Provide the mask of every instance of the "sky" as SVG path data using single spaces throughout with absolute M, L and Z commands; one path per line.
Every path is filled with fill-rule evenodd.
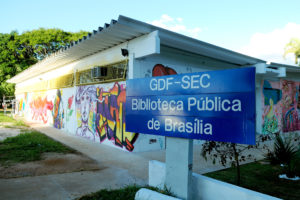
M 117 20 L 119 15 L 123 15 L 129 17 L 174 31 L 221 47 L 235 51 L 271 62 L 277 62 L 287 64 L 294 64 L 294 58 L 292 54 L 283 59 L 284 48 L 291 38 L 300 38 L 300 0 L 253 0 L 249 1 L 235 0 L 156 0 L 149 1 L 135 0 L 113 0 L 109 1 L 103 0 L 90 0 L 86 1 L 68 0 L 10 0 L 1 2 L 0 23 L 0 33 L 9 33 L 15 30 L 20 33 L 42 27 L 47 28 L 58 28 L 68 31 L 75 32 L 80 30 L 91 31 L 110 22 L 112 18 Z

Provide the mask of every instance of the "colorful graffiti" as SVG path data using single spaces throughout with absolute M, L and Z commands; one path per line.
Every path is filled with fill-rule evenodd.
M 79 124 L 79 125 L 76 131 L 76 135 L 95 141 L 95 134 L 93 126 L 94 122 L 94 118 L 93 115 L 94 113 L 93 104 L 96 98 L 95 97 L 96 92 L 95 87 L 96 86 L 79 86 L 78 88 L 77 86 L 76 96 L 76 100 L 77 116 Z
M 72 105 L 74 97 L 74 95 L 72 95 L 72 96 L 68 98 L 68 102 L 66 110 L 66 121 L 69 122 L 71 117 L 73 113 Z
M 25 108 L 25 102 L 22 97 L 19 102 L 18 112 L 19 111 L 23 111 Z
M 125 147 L 125 149 L 129 151 L 133 151 L 134 147 L 134 143 L 138 136 L 138 134 L 125 131 L 125 107 L 126 95 L 125 84 L 120 84 L 116 81 L 111 88 L 111 84 L 104 84 L 97 86 L 78 86 L 76 93 L 76 106 L 78 126 L 76 133 L 76 135 L 87 138 L 93 140 L 99 139 L 100 142 L 109 141 L 116 146 L 121 148 Z
M 283 95 L 282 102 L 282 108 L 283 132 L 286 132 L 300 130 L 300 121 L 298 116 L 299 114 L 298 110 L 298 106 L 299 102 L 298 103 L 299 95 L 299 83 L 292 81 L 283 80 L 281 81 L 282 87 L 282 91 Z
M 62 92 L 59 88 L 56 93 L 56 95 L 54 101 L 52 113 L 53 117 L 53 126 L 56 128 L 60 129 L 64 127 L 63 118 L 64 120 L 64 111 L 62 97 Z
M 47 111 L 52 111 L 53 107 L 53 105 L 52 101 L 48 101 L 46 96 L 43 98 L 39 96 L 36 98 L 32 100 L 29 104 L 32 114 L 32 120 L 40 120 L 44 123 L 46 124 L 48 122 L 48 118 Z
M 24 116 L 29 120 L 40 121 L 46 124 L 51 125 L 55 128 L 63 129 L 69 132 L 75 132 L 77 126 L 75 120 L 71 120 L 74 114 L 73 110 L 74 110 L 73 102 L 75 90 L 73 89 L 66 88 L 62 89 L 51 90 L 43 92 L 37 93 L 29 93 L 27 98 L 26 95 L 24 100 L 28 99 L 29 105 L 25 107 Z M 22 101 L 23 96 L 20 95 L 18 98 L 19 102 Z
M 274 133 L 279 132 L 281 128 L 281 120 L 280 105 L 280 101 L 282 96 L 279 83 L 275 83 L 271 82 L 265 80 L 263 84 L 264 105 L 263 116 L 263 123 L 262 132 L 263 134 Z
M 276 82 L 266 81 L 266 79 L 263 83 L 263 119 L 262 132 L 263 134 L 274 133 L 284 131 L 282 132 L 287 132 L 300 130 L 300 109 L 299 82 L 283 80 Z
M 25 94 L 19 95 L 17 97 L 17 101 L 15 102 L 17 102 L 15 106 L 16 112 L 17 113 L 21 115 L 22 115 L 25 110 L 25 109 L 27 102 L 27 93 L 23 93 Z
M 124 83 L 120 85 L 117 81 L 110 90 L 105 91 L 104 87 L 97 87 L 97 100 L 96 129 L 99 136 L 101 142 L 107 139 L 113 141 L 116 146 L 122 147 L 124 146 L 128 151 L 132 151 L 134 149 L 134 145 L 133 145 L 137 138 L 138 134 L 125 131 L 125 112 L 126 92 Z
M 173 69 L 169 67 L 165 66 L 161 64 L 157 64 L 153 67 L 152 71 L 152 75 L 153 77 L 158 76 L 170 75 L 174 75 L 178 73 Z

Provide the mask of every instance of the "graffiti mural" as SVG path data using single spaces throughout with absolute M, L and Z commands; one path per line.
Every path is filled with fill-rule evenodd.
M 282 94 L 280 88 L 280 83 L 278 82 L 274 82 L 266 81 L 266 79 L 263 83 L 263 90 L 262 88 L 264 98 L 263 99 L 263 106 L 264 104 L 263 111 L 263 119 L 262 132 L 263 134 L 274 133 L 279 132 L 281 129 L 281 112 L 280 101 L 282 97 Z
M 69 122 L 73 113 L 73 108 L 72 107 L 74 96 L 73 94 L 72 96 L 68 98 L 68 102 L 66 110 L 66 121 Z
M 64 110 L 62 98 L 62 92 L 59 88 L 56 93 L 55 99 L 54 100 L 52 113 L 53 117 L 53 126 L 56 128 L 60 129 L 64 127 Z
M 174 75 L 178 73 L 173 69 L 169 67 L 165 66 L 161 64 L 157 64 L 153 67 L 152 71 L 152 75 L 153 77 L 158 76 L 170 75 Z
M 126 95 L 125 84 L 120 84 L 116 82 L 111 89 L 106 90 L 102 87 L 97 87 L 97 108 L 96 125 L 96 129 L 99 136 L 101 142 L 107 139 L 114 142 L 114 144 L 120 147 L 125 147 L 128 151 L 132 151 L 135 147 L 133 145 L 137 138 L 138 134 L 127 132 L 125 130 L 125 109 Z
M 25 102 L 23 98 L 21 98 L 19 102 L 19 106 L 18 104 L 19 108 L 18 106 L 18 111 L 22 112 L 25 108 Z
M 283 97 L 282 100 L 282 112 L 283 128 L 283 132 L 286 132 L 300 130 L 300 125 L 298 108 L 299 93 L 299 83 L 292 81 L 283 80 L 281 81 Z
M 265 80 L 263 83 L 263 121 L 262 130 L 263 134 L 274 133 L 282 131 L 287 132 L 300 130 L 300 109 L 299 82 L 285 80 L 281 80 L 277 82 L 273 82 Z
M 96 91 L 95 86 L 79 86 L 78 88 L 77 86 L 76 96 L 76 100 L 77 118 L 79 125 L 76 131 L 76 135 L 95 141 L 95 131 L 93 127 L 94 122 L 95 124 L 94 115 L 95 112 L 94 105 L 96 97 Z
M 32 120 L 41 120 L 45 125 L 48 121 L 48 111 L 52 111 L 53 107 L 53 105 L 52 101 L 48 100 L 46 95 L 45 97 L 38 96 L 32 100 L 29 104 L 31 111 L 32 116 Z
M 77 87 L 75 101 L 77 121 L 78 127 L 76 131 L 76 135 L 95 141 L 108 144 L 112 144 L 117 147 L 124 148 L 129 151 L 133 151 L 135 142 L 138 136 L 138 134 L 125 131 L 126 124 L 125 123 L 125 108 L 126 94 L 125 83 L 120 83 L 116 82 L 116 83 L 103 84 L 99 85 L 81 86 Z

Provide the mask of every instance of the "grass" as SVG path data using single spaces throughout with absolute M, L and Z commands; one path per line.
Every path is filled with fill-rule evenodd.
M 4 125 L 5 128 L 15 128 L 15 126 L 21 126 L 28 127 L 28 125 L 24 123 L 24 122 L 20 120 L 16 120 L 13 118 L 7 115 L 4 115 L 3 111 L 0 111 L 0 126 L 2 122 L 3 123 L 9 123 L 9 125 Z
M 284 199 L 289 199 L 293 200 L 300 199 L 300 181 L 294 181 L 283 179 L 279 179 L 278 175 L 283 173 L 283 169 L 278 165 L 263 164 L 259 162 L 253 162 L 255 163 L 246 164 L 241 166 L 241 187 L 247 188 L 252 190 L 266 194 Z M 204 175 L 206 176 L 226 182 L 233 184 L 237 183 L 236 182 L 236 168 L 230 168 L 224 170 L 208 173 Z M 296 164 L 300 164 L 299 159 Z
M 0 122 L 7 122 L 14 123 L 16 120 L 6 115 L 5 116 L 3 112 L 4 111 L 0 112 Z
M 172 194 L 167 189 L 163 190 L 161 190 L 157 188 L 147 186 L 147 187 L 138 186 L 136 185 L 131 185 L 133 186 L 128 186 L 124 188 L 121 189 L 111 190 L 104 189 L 97 192 L 86 195 L 79 198 L 76 200 L 134 200 L 135 195 L 138 190 L 142 188 L 145 188 L 153 190 L 161 193 L 167 195 L 172 196 Z
M 21 162 L 25 162 L 39 160 L 41 159 L 41 155 L 46 152 L 67 153 L 72 153 L 76 151 L 65 146 L 58 142 L 53 140 L 37 131 L 28 131 L 15 137 L 10 137 L 5 139 L 4 141 L 0 142 L 0 164 L 6 166 L 14 163 Z

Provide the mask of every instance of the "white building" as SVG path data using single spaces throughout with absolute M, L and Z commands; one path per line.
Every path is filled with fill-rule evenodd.
M 176 74 L 246 67 L 252 66 L 256 67 L 256 127 L 257 133 L 264 134 L 281 131 L 286 132 L 300 130 L 300 103 L 298 99 L 299 93 L 300 68 L 293 66 L 271 63 L 222 48 L 142 22 L 119 15 L 118 20 L 112 20 L 110 24 L 105 24 L 103 28 L 99 27 L 96 31 L 53 54 L 7 81 L 16 84 L 17 112 L 28 120 L 37 121 L 58 128 L 75 135 L 129 151 L 144 151 L 165 148 L 165 137 L 125 132 L 125 106 L 119 106 L 126 103 L 126 79 L 149 77 L 157 75 Z

